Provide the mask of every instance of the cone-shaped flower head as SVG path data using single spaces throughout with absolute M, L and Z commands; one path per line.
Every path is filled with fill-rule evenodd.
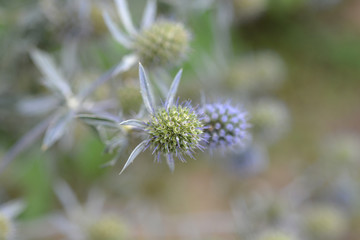
M 90 240 L 119 240 L 126 239 L 127 235 L 126 227 L 122 222 L 115 218 L 109 217 L 106 217 L 102 218 L 90 227 L 89 232 Z
M 114 38 L 125 47 L 130 50 L 134 51 L 139 61 L 148 67 L 165 67 L 168 65 L 175 65 L 180 63 L 185 57 L 189 47 L 190 34 L 181 23 L 163 20 L 156 21 L 156 1 L 152 0 L 148 0 L 144 12 L 141 24 L 140 29 L 136 29 L 131 17 L 127 2 L 126 0 L 114 0 L 123 26 L 128 34 L 125 33 L 120 29 L 107 12 L 103 12 L 104 19 L 107 26 Z
M 203 124 L 201 120 L 200 114 L 191 107 L 190 101 L 183 104 L 173 103 L 182 74 L 182 69 L 177 73 L 170 88 L 165 102 L 162 107 L 155 107 L 153 96 L 149 83 L 141 63 L 139 69 L 140 87 L 143 100 L 145 106 L 150 115 L 149 120 L 145 122 L 140 120 L 132 119 L 121 122 L 120 125 L 125 125 L 134 127 L 139 130 L 143 131 L 147 134 L 147 138 L 134 149 L 124 166 L 122 172 L 135 159 L 138 154 L 149 147 L 156 156 L 159 162 L 161 153 L 166 156 L 169 168 L 174 171 L 174 155 L 184 162 L 184 154 L 193 157 L 194 150 L 204 148 L 200 144 L 203 140 L 202 136 L 203 132 Z
M 148 28 L 144 29 L 135 39 L 134 48 L 136 52 L 139 57 L 141 62 L 147 66 L 160 66 L 173 65 L 178 63 L 182 61 L 185 57 L 189 47 L 189 42 L 190 36 L 188 32 L 185 28 L 181 23 L 172 22 L 168 21 L 160 21 L 155 23 Z
M 174 154 L 180 158 L 180 160 L 184 161 L 183 156 L 185 154 L 192 156 L 194 149 L 198 148 L 201 138 L 203 125 L 199 119 L 198 115 L 191 106 L 189 102 L 182 105 L 173 106 L 168 110 L 161 108 L 153 115 L 148 123 L 147 131 L 150 137 L 148 144 L 158 156 L 162 153 L 165 154 Z
M 247 135 L 247 128 L 250 126 L 247 121 L 247 112 L 231 105 L 228 103 L 217 103 L 213 104 L 207 104 L 200 110 L 204 116 L 204 138 L 210 148 L 232 146 L 236 144 L 242 144 Z
M 294 240 L 294 238 L 287 234 L 283 232 L 279 231 L 270 231 L 272 232 L 268 232 L 260 237 L 258 240 Z

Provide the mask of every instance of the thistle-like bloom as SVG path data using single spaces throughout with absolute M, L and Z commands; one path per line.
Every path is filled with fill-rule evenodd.
M 173 103 L 182 73 L 182 69 L 178 72 L 170 88 L 164 105 L 156 109 L 149 83 L 142 65 L 140 63 L 139 70 L 140 86 L 144 104 L 150 115 L 149 120 L 145 122 L 140 120 L 132 119 L 120 123 L 120 125 L 126 125 L 134 127 L 146 133 L 147 138 L 134 149 L 124 166 L 122 171 L 128 167 L 140 152 L 150 148 L 158 161 L 160 161 L 160 155 L 166 155 L 167 163 L 172 172 L 174 169 L 174 155 L 182 161 L 185 161 L 184 156 L 187 155 L 193 158 L 193 154 L 196 149 L 202 149 L 201 143 L 203 140 L 202 136 L 203 132 L 203 124 L 197 111 L 191 107 L 190 101 L 183 104 Z
M 15 239 L 16 231 L 14 221 L 13 219 L 18 215 L 20 214 L 24 207 L 24 204 L 20 201 L 16 200 L 18 201 L 14 201 L 1 205 L 0 206 L 0 240 L 11 240 Z
M 144 12 L 140 30 L 136 29 L 132 20 L 126 0 L 115 0 L 118 13 L 127 34 L 124 33 L 111 18 L 107 12 L 103 11 L 103 16 L 106 24 L 114 39 L 126 48 L 133 51 L 140 62 L 151 67 L 171 65 L 177 64 L 185 58 L 189 45 L 190 35 L 183 25 L 180 23 L 164 20 L 155 22 L 156 10 L 156 0 L 148 0 Z
M 200 111 L 204 116 L 204 138 L 207 144 L 211 148 L 224 147 L 228 147 L 243 143 L 244 140 L 247 136 L 247 130 L 250 126 L 247 121 L 247 112 L 239 108 L 233 106 L 229 103 L 216 103 L 214 104 L 206 104 Z

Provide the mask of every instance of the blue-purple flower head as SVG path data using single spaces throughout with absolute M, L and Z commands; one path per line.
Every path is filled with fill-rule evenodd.
M 193 158 L 194 149 L 202 149 L 200 143 L 202 140 L 203 124 L 200 120 L 199 115 L 191 106 L 189 101 L 182 104 L 177 104 L 169 108 L 170 109 L 162 108 L 158 109 L 156 113 L 152 115 L 150 119 L 147 123 L 148 127 L 146 129 L 150 139 L 147 141 L 146 148 L 150 147 L 156 155 L 159 162 L 161 153 L 171 157 L 174 155 L 182 161 L 185 161 L 184 155 L 187 155 Z
M 208 147 L 212 148 L 223 147 L 228 147 L 233 146 L 237 144 L 242 144 L 247 136 L 247 130 L 250 126 L 247 121 L 247 112 L 226 102 L 227 103 L 221 103 L 207 104 L 202 107 L 201 111 L 204 116 L 203 123 L 204 121 L 204 138 Z

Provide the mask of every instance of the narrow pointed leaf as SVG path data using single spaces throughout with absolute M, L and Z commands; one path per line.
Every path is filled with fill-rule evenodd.
M 76 117 L 82 120 L 86 123 L 90 125 L 99 126 L 106 126 L 116 128 L 118 128 L 118 122 L 114 119 L 109 117 L 103 116 L 94 115 L 86 114 L 80 114 Z
M 38 116 L 49 112 L 56 108 L 59 103 L 59 99 L 54 96 L 40 96 L 38 97 L 25 97 L 19 101 L 16 105 L 16 109 L 22 114 L 26 116 Z
M 147 140 L 145 140 L 139 144 L 133 151 L 130 155 L 128 159 L 123 168 L 119 174 L 120 175 L 134 160 L 141 152 L 145 149 Z
M 124 46 L 124 47 L 129 48 L 131 47 L 131 42 L 129 38 L 120 30 L 112 19 L 106 11 L 103 11 L 103 16 L 105 23 L 107 27 L 114 39 Z
M 51 56 L 46 53 L 39 50 L 32 50 L 31 52 L 31 56 L 34 62 L 44 76 L 45 81 L 47 81 L 48 85 L 50 85 L 56 89 L 66 98 L 72 95 L 72 93 L 71 89 L 69 85 L 65 79 L 62 74 L 57 68 Z
M 144 12 L 142 20 L 142 25 L 141 23 L 142 28 L 145 28 L 150 26 L 154 22 L 156 14 L 156 0 L 148 0 Z
M 65 131 L 67 126 L 73 118 L 75 114 L 73 113 L 75 112 L 72 111 L 64 113 L 53 120 L 53 121 L 49 126 L 45 134 L 42 147 L 43 150 L 46 150 L 53 145 L 56 141 L 62 137 Z
M 73 210 L 76 209 L 81 209 L 81 205 L 78 200 L 75 194 L 71 188 L 68 184 L 68 183 L 62 180 L 58 180 L 55 185 L 54 187 L 54 191 L 61 204 L 68 215 L 71 216 L 74 214 Z
M 144 104 L 149 113 L 154 114 L 154 100 L 153 95 L 150 88 L 149 82 L 146 75 L 145 71 L 140 62 L 139 65 L 139 70 L 140 88 Z
M 173 104 L 174 99 L 176 95 L 179 84 L 181 79 L 182 74 L 182 70 L 181 68 L 175 77 L 171 86 L 169 90 L 167 98 L 165 104 L 165 109 L 169 109 Z
M 127 120 L 120 123 L 119 125 L 130 126 L 131 126 L 142 129 L 146 128 L 148 126 L 142 121 L 134 119 L 129 119 L 131 120 Z
M 115 0 L 116 5 L 118 13 L 127 32 L 133 35 L 135 35 L 137 32 L 132 21 L 132 20 L 128 5 L 126 0 Z

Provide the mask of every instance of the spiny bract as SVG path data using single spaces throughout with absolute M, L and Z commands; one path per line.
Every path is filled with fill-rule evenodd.
M 248 124 L 246 119 L 247 113 L 237 108 L 232 106 L 228 103 L 216 103 L 214 104 L 207 104 L 200 110 L 204 115 L 204 139 L 206 140 L 209 147 L 214 148 L 221 146 L 232 146 L 242 142 L 246 136 L 247 133 L 246 130 L 250 125 Z
M 171 106 L 167 112 L 165 108 L 160 108 L 151 118 L 151 120 L 146 124 L 148 125 L 147 130 L 150 138 L 146 146 L 150 146 L 153 150 L 153 153 L 157 153 L 159 159 L 160 153 L 167 154 L 175 154 L 180 160 L 184 161 L 183 153 L 192 157 L 192 152 L 197 148 L 201 148 L 200 143 L 201 139 L 203 125 L 199 119 L 198 114 L 191 107 L 189 102 L 186 105 Z
M 160 21 L 155 23 L 148 28 L 144 30 L 139 34 L 135 40 L 134 48 L 139 57 L 141 62 L 145 65 L 150 66 L 157 66 L 172 65 L 176 64 L 180 62 L 185 58 L 189 45 L 189 34 L 183 25 L 180 23 L 165 21 Z

